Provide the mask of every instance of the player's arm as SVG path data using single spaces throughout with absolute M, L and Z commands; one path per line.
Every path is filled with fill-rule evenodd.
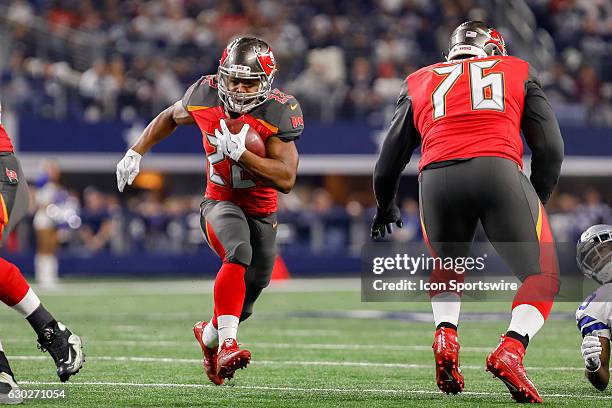
M 131 185 L 139 172 L 140 161 L 143 155 L 151 149 L 155 145 L 170 135 L 175 130 L 178 125 L 190 124 L 195 123 L 193 119 L 183 106 L 182 101 L 178 101 L 160 113 L 150 122 L 136 142 L 127 152 L 124 157 L 117 165 L 116 173 L 118 190 L 122 192 L 126 184 Z
M 610 372 L 609 373 L 610 351 L 610 341 L 607 337 L 587 335 L 583 340 L 582 350 L 585 361 L 585 376 L 594 387 L 601 391 L 605 390 L 609 382 Z
M 412 102 L 407 90 L 407 82 L 404 82 L 391 124 L 383 143 L 379 157 L 375 166 L 373 178 L 374 192 L 377 202 L 377 212 L 372 227 L 372 237 L 384 236 L 386 232 L 391 232 L 391 223 L 401 227 L 401 218 L 399 209 L 394 201 L 397 193 L 401 174 L 411 157 L 413 152 L 420 144 L 421 138 L 414 124 Z
M 142 157 L 147 152 L 155 145 L 167 137 L 180 125 L 186 125 L 195 123 L 194 119 L 189 113 L 186 108 L 191 97 L 201 80 L 192 85 L 187 91 L 183 99 L 170 106 L 160 113 L 150 122 L 136 142 L 127 152 L 124 157 L 117 165 L 116 173 L 118 190 L 122 192 L 126 184 L 131 185 L 139 172 L 139 168 Z
M 529 77 L 525 84 L 525 90 L 524 109 L 521 126 L 525 139 L 532 152 L 530 180 L 541 202 L 545 204 L 548 200 L 558 180 L 564 155 L 564 144 L 556 117 L 541 87 L 534 74 L 530 71 Z
M 245 125 L 238 134 L 231 134 L 223 120 L 220 124 L 221 131 L 216 131 L 216 136 L 220 146 L 225 155 L 237 162 L 261 181 L 267 185 L 283 193 L 289 193 L 295 184 L 298 164 L 298 154 L 295 142 L 303 132 L 304 124 L 301 108 L 297 100 L 290 96 L 285 103 L 281 104 L 282 108 L 278 113 L 278 117 L 273 121 L 277 126 L 277 133 L 267 138 L 266 143 L 266 157 L 261 157 L 247 150 L 245 144 L 246 133 L 249 128 Z
M 183 106 L 182 101 L 177 101 L 176 103 L 167 108 L 156 116 L 148 125 L 131 149 L 142 155 L 149 151 L 155 145 L 167 137 L 180 125 L 187 125 L 195 123 L 193 118 Z
M 289 193 L 295 184 L 298 164 L 298 154 L 296 146 L 293 141 L 284 141 L 277 137 L 269 137 L 266 143 L 266 158 L 261 157 L 247 150 L 242 155 L 239 160 L 240 164 L 260 180 L 279 191 L 283 193 Z

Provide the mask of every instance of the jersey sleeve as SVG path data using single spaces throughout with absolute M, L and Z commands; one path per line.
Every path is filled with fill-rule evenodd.
M 602 337 L 611 338 L 610 322 L 612 318 L 612 304 L 608 296 L 606 296 L 606 291 L 612 290 L 612 287 L 602 287 L 588 297 L 579 307 L 576 312 L 576 320 L 578 329 L 583 337 L 589 335 L 593 335 Z
M 195 90 L 199 85 L 201 82 L 203 78 L 200 78 L 199 80 L 194 83 L 188 88 L 183 97 L 181 101 L 181 103 L 183 107 L 186 111 L 188 111 L 188 107 L 190 104 L 190 100 Z
M 421 137 L 414 124 L 412 100 L 408 91 L 408 83 L 407 78 L 402 85 L 402 89 L 399 96 L 393 117 L 382 146 L 380 154 L 376 164 L 373 177 L 374 181 L 374 191 L 379 208 L 387 208 L 393 202 L 399 186 L 400 175 L 409 161 L 413 152 L 421 142 Z
M 521 129 L 528 145 L 532 152 L 530 180 L 541 202 L 545 204 L 548 200 L 558 180 L 564 155 L 564 144 L 557 120 L 532 67 L 530 65 L 528 77 L 525 83 L 524 110 L 521 122 Z
M 188 88 L 181 101 L 183 108 L 188 112 L 199 109 L 217 106 L 220 102 L 218 96 L 215 80 L 213 75 L 209 75 L 202 77 Z
M 294 97 L 290 97 L 290 99 L 284 104 L 284 108 L 281 114 L 278 126 L 278 131 L 275 136 L 286 142 L 295 141 L 300 137 L 304 129 L 304 122 L 303 115 L 300 104 Z

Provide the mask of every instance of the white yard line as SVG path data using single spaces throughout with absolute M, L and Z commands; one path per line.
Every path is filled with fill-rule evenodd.
M 256 386 L 234 385 L 230 387 L 216 387 L 211 385 L 199 384 L 169 383 L 144 383 L 122 382 L 71 382 L 65 384 L 69 386 L 99 386 L 122 387 L 149 388 L 211 388 L 232 390 L 237 389 L 253 390 L 276 391 L 301 392 L 310 393 L 360 393 L 383 394 L 410 395 L 441 395 L 440 391 L 426 390 L 375 389 L 314 388 L 292 387 Z M 542 394 L 543 397 L 574 398 L 585 399 L 605 400 L 612 399 L 612 396 L 602 395 L 583 395 L 561 394 Z M 466 395 L 487 396 L 508 396 L 508 393 L 466 391 L 462 393 Z M 58 385 L 61 383 L 55 382 L 21 381 L 20 383 L 26 385 Z
M 363 367 L 374 368 L 426 369 L 430 369 L 434 366 L 427 364 L 384 363 L 378 362 L 340 361 L 306 361 L 284 360 L 253 360 L 251 364 L 258 365 L 311 366 Z M 158 357 L 115 356 L 86 356 L 87 361 L 135 362 L 136 363 L 154 363 L 185 364 L 201 364 L 201 360 L 197 359 Z M 580 367 L 533 367 L 527 366 L 526 369 L 536 371 L 544 370 L 553 371 L 585 371 Z M 20 355 L 16 356 L 8 356 L 9 360 L 45 360 L 49 358 L 45 355 L 35 356 L 29 356 Z M 484 370 L 484 366 L 476 365 L 462 365 L 461 369 L 480 370 Z

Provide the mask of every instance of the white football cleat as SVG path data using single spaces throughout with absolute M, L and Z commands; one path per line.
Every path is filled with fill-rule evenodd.
M 23 402 L 23 399 L 20 394 L 20 388 L 16 383 L 11 375 L 5 372 L 0 372 L 0 404 L 19 404 Z M 13 395 L 14 392 L 17 395 Z

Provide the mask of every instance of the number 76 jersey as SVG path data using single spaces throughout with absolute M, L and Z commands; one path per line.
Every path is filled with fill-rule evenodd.
M 486 58 L 475 57 L 438 63 L 421 69 L 408 76 L 404 84 L 407 95 L 412 100 L 413 114 L 415 126 L 421 136 L 422 159 L 418 166 L 420 170 L 429 164 L 443 161 L 488 156 L 501 157 L 514 161 L 522 168 L 523 145 L 520 133 L 520 126 L 524 106 L 525 84 L 529 77 L 529 66 L 527 62 L 511 56 L 495 56 Z
M 215 136 L 215 129 L 220 129 L 220 120 L 229 118 L 218 95 L 216 77 L 211 75 L 202 77 L 188 89 L 182 100 L 183 107 L 194 119 L 201 132 L 203 145 L 206 156 L 206 165 L 207 181 L 205 197 L 213 200 L 233 202 L 249 215 L 260 217 L 268 216 L 277 210 L 278 192 L 272 188 L 264 185 L 253 177 L 239 165 L 223 154 L 217 147 L 218 142 Z M 277 137 L 285 142 L 291 142 L 299 138 L 304 128 L 304 123 L 300 105 L 294 97 L 283 93 L 277 89 L 273 89 L 265 102 L 237 118 L 251 126 L 262 138 L 264 143 L 271 137 Z

